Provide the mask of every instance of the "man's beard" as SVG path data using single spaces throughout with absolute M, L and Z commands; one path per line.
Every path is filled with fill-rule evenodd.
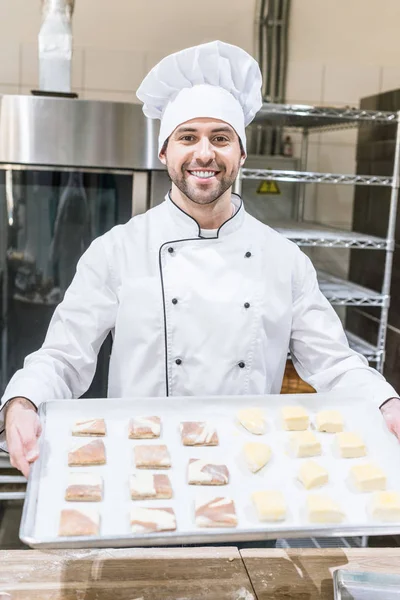
M 172 181 L 181 192 L 194 203 L 202 205 L 211 204 L 220 198 L 233 184 L 237 176 L 240 165 L 238 164 L 237 169 L 234 169 L 230 175 L 227 175 L 225 169 L 218 167 L 214 168 L 219 171 L 218 178 L 210 190 L 203 190 L 190 182 L 189 177 L 184 173 L 188 173 L 188 169 L 183 165 L 180 172 L 174 170 L 167 162 L 167 168 L 169 176 Z M 194 170 L 197 168 L 195 167 L 189 170 Z

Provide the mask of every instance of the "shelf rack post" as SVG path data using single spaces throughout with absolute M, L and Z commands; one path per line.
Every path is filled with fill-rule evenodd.
M 299 171 L 307 171 L 308 150 L 309 136 L 309 132 L 308 128 L 304 128 L 302 134 L 301 148 L 300 159 Z M 298 190 L 297 213 L 296 217 L 298 222 L 302 222 L 304 219 L 305 197 L 306 189 L 306 184 L 301 182 L 298 186 Z
M 400 110 L 397 114 L 397 124 L 394 161 L 393 170 L 393 177 L 391 187 L 390 208 L 387 235 L 387 246 L 382 290 L 382 294 L 389 296 L 390 292 L 393 259 L 397 211 L 399 186 L 400 152 Z M 389 312 L 389 304 L 382 308 L 378 334 L 378 347 L 380 354 L 377 363 L 377 370 L 382 373 L 383 371 L 385 359 L 385 350 Z

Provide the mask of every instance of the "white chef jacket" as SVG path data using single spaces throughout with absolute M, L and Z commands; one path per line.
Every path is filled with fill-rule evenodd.
M 62 302 L 55 310 L 42 348 L 27 357 L 23 368 L 13 376 L 2 399 L 2 404 L 16 396 L 26 397 L 36 404 L 53 399 L 78 398 L 88 389 L 94 375 L 98 350 L 109 332 L 114 336 L 109 372 L 108 397 L 126 397 L 275 394 L 280 392 L 288 351 L 300 376 L 318 391 L 327 391 L 337 387 L 367 384 L 378 405 L 397 393 L 377 371 L 369 367 L 366 359 L 349 348 L 340 320 L 318 287 L 316 273 L 308 257 L 293 243 L 247 213 L 239 196 L 232 195 L 237 212 L 219 228 L 214 238 L 202 237 L 198 223 L 181 209 L 167 196 L 162 204 L 114 228 L 94 241 L 79 261 L 76 274 Z M 4 447 L 4 425 L 0 424 L 0 447 Z

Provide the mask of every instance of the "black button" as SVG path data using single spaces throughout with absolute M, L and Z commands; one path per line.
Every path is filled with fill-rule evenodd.
M 244 305 L 244 306 L 247 310 L 250 306 L 250 305 L 247 301 Z
M 242 361 L 238 363 L 238 365 L 240 368 L 244 368 L 245 367 L 245 363 Z
M 174 248 L 173 247 L 169 247 L 168 250 L 169 253 L 173 253 L 174 252 Z
M 182 360 L 179 358 L 178 357 L 175 361 L 177 365 L 181 365 L 182 364 Z
M 178 302 L 179 301 L 175 298 L 174 299 L 173 297 L 172 302 L 175 306 Z
M 245 257 L 248 258 L 252 256 L 250 255 L 252 255 L 250 251 L 248 251 L 245 253 Z

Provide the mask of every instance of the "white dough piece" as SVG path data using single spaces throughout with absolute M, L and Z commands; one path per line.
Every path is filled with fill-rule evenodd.
M 100 515 L 97 509 L 89 507 L 79 507 L 79 509 L 70 508 L 61 510 L 59 529 L 59 536 L 83 536 L 96 535 L 99 533 L 100 521 Z
M 352 482 L 359 491 L 364 492 L 368 492 L 381 490 L 385 490 L 386 486 L 386 475 L 379 467 L 370 463 L 365 464 L 359 464 L 352 467 L 350 471 L 350 477 Z
M 309 425 L 309 417 L 306 411 L 303 407 L 299 406 L 286 406 L 282 408 L 282 416 L 284 424 L 285 430 L 296 431 L 302 431 L 307 429 Z
M 318 412 L 316 418 L 316 422 L 317 430 L 321 432 L 334 433 L 343 431 L 343 416 L 339 411 L 335 410 L 323 410 Z
M 284 497 L 281 491 L 275 490 L 266 490 L 262 491 L 257 491 L 252 494 L 252 500 L 255 506 L 259 520 L 262 521 L 280 521 L 286 519 L 286 511 L 287 509 Z
M 195 523 L 197 527 L 237 527 L 238 522 L 234 500 L 228 497 L 215 497 L 207 501 L 202 497 L 196 498 L 195 507 Z
M 249 442 L 244 445 L 243 449 L 246 462 L 251 472 L 255 473 L 265 466 L 269 461 L 271 457 L 272 452 L 270 447 L 266 444 L 258 442 Z
M 350 432 L 341 432 L 336 434 L 336 443 L 339 453 L 342 458 L 356 458 L 361 457 L 366 455 L 366 448 L 364 443 L 362 439 L 358 434 Z
M 132 533 L 150 533 L 160 531 L 172 531 L 176 529 L 176 521 L 175 514 L 172 508 L 167 507 L 149 508 L 134 506 L 131 510 L 131 527 Z
M 373 494 L 370 503 L 369 508 L 372 518 L 382 521 L 393 522 L 400 521 L 400 493 L 391 491 L 381 491 Z
M 219 463 L 198 459 L 190 459 L 188 470 L 188 483 L 191 485 L 226 485 L 229 481 L 229 472 L 227 467 L 224 463 Z
M 320 487 L 328 482 L 329 476 L 327 470 L 316 462 L 312 460 L 308 460 L 303 462 L 299 470 L 298 474 L 298 478 L 303 485 L 307 489 L 311 489 L 316 487 Z
M 88 419 L 76 421 L 72 428 L 72 435 L 77 436 L 102 436 L 106 435 L 106 429 L 105 422 L 103 418 L 94 418 L 92 419 Z
M 65 500 L 70 501 L 81 501 L 85 502 L 96 501 L 101 501 L 103 492 L 103 479 L 98 473 L 88 472 L 70 472 L 68 478 L 68 485 L 65 494 Z
M 316 456 L 321 454 L 321 445 L 316 436 L 312 431 L 299 431 L 291 435 L 291 447 L 293 452 L 295 456 L 299 458 Z
M 263 435 L 266 431 L 266 422 L 264 412 L 261 408 L 246 408 L 238 411 L 237 416 L 238 420 L 244 428 L 245 428 L 250 432 L 257 435 Z
M 337 523 L 343 521 L 345 516 L 340 507 L 334 500 L 327 495 L 323 494 L 310 494 L 307 498 L 307 506 L 309 521 L 315 523 Z

